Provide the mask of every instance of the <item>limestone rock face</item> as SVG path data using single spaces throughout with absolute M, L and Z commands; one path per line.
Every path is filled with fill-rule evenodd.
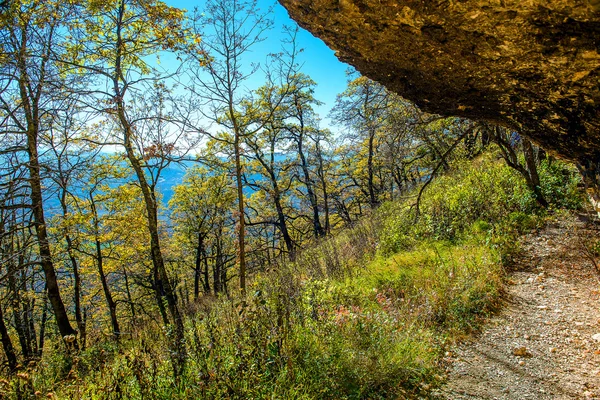
M 596 178 L 600 156 L 600 0 L 279 0 L 299 24 L 323 40 L 336 51 L 339 58 L 355 67 L 364 75 L 381 83 L 429 112 L 491 121 L 518 130 L 552 153 L 578 163 Z

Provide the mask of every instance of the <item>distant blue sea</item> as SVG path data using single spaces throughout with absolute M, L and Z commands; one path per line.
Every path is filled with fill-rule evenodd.
M 161 195 L 163 204 L 167 204 L 174 194 L 174 187 L 182 183 L 187 169 L 196 164 L 190 161 L 185 163 L 177 164 L 173 164 L 163 170 L 157 184 L 157 192 Z M 58 197 L 58 191 L 56 185 L 49 180 L 45 180 L 44 202 L 46 214 L 50 217 L 60 212 L 60 203 Z M 73 191 L 76 195 L 83 195 L 82 190 L 76 183 L 69 190 Z M 135 178 L 133 176 L 125 181 L 133 181 Z M 125 183 L 124 181 L 115 183 L 115 186 Z
M 187 170 L 198 164 L 193 161 L 186 161 L 181 163 L 173 164 L 162 170 L 157 185 L 157 190 L 162 200 L 162 204 L 166 206 L 174 194 L 174 188 L 183 182 Z M 60 204 L 57 195 L 57 191 L 56 187 L 53 183 L 46 181 L 46 189 L 44 196 L 44 202 L 47 215 L 50 216 L 60 213 Z M 251 194 L 253 190 L 247 187 L 244 192 L 247 194 Z M 81 193 L 81 189 L 77 191 L 77 187 L 69 189 L 76 193 Z M 260 174 L 250 177 L 254 179 L 260 179 Z M 135 181 L 133 175 L 126 181 Z M 125 182 L 118 182 L 119 185 Z
M 162 171 L 157 186 L 158 192 L 162 195 L 162 199 L 165 204 L 171 199 L 174 193 L 174 187 L 182 183 L 186 172 L 188 168 L 192 167 L 195 164 L 192 162 L 186 162 L 181 164 L 175 164 L 171 165 L 167 168 Z

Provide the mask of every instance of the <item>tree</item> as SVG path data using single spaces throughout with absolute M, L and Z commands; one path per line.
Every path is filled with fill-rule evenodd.
M 4 12 L 0 21 L 3 57 L 0 61 L 2 85 L 3 89 L 0 95 L 3 131 L 12 135 L 23 135 L 26 139 L 22 150 L 27 154 L 28 181 L 30 186 L 29 197 L 41 265 L 45 276 L 47 294 L 52 307 L 60 334 L 64 337 L 71 337 L 77 333 L 71 326 L 60 291 L 48 236 L 44 204 L 44 195 L 42 187 L 42 175 L 39 151 L 40 147 L 39 141 L 53 115 L 50 105 L 52 97 L 68 84 L 60 74 L 54 60 L 60 56 L 63 40 L 60 36 L 64 29 L 62 24 L 69 20 L 74 9 L 68 4 L 49 1 L 14 1 Z
M 501 154 L 508 166 L 518 171 L 525 180 L 528 186 L 532 191 L 536 200 L 540 206 L 547 208 L 549 204 L 542 194 L 539 175 L 537 169 L 537 163 L 538 163 L 533 144 L 528 139 L 506 129 L 498 126 L 491 126 L 487 124 L 482 124 L 481 129 L 487 132 L 493 142 L 497 145 L 501 152 Z M 519 146 L 521 147 L 523 156 L 523 162 L 518 155 L 517 152 Z
M 191 91 L 198 96 L 198 101 L 202 116 L 218 125 L 221 130 L 216 134 L 207 133 L 215 140 L 222 142 L 230 149 L 234 162 L 234 171 L 237 194 L 237 262 L 239 270 L 240 290 L 245 294 L 246 284 L 246 233 L 244 183 L 244 140 L 252 135 L 263 127 L 261 123 L 246 117 L 246 106 L 250 103 L 251 94 L 243 87 L 249 78 L 259 71 L 259 64 L 252 64 L 246 69 L 243 64 L 245 58 L 255 45 L 263 41 L 265 32 L 271 28 L 273 24 L 268 12 L 261 12 L 255 0 L 241 2 L 236 0 L 208 0 L 203 12 L 198 14 L 194 26 L 198 36 L 202 36 L 203 40 L 198 43 L 198 50 L 190 54 Z M 296 30 L 289 30 L 291 49 L 274 56 L 277 66 L 275 75 L 267 68 L 266 77 L 271 84 L 277 78 L 280 82 L 288 82 L 294 66 L 296 53 L 295 42 Z M 283 92 L 275 103 L 279 105 L 287 93 Z M 263 117 L 262 121 L 270 120 Z
M 381 135 L 380 131 L 384 120 L 384 116 L 389 108 L 389 94 L 384 87 L 364 77 L 359 77 L 350 82 L 346 91 L 339 95 L 336 101 L 336 105 L 331 112 L 332 118 L 349 129 L 349 138 L 357 142 L 364 148 L 366 165 L 366 184 L 359 184 L 360 188 L 364 187 L 371 208 L 375 207 L 380 203 L 379 194 L 382 188 L 376 181 L 375 170 L 376 154 Z
M 64 242 L 64 246 L 58 246 L 54 253 L 58 255 L 55 261 L 59 262 L 64 256 L 71 269 L 74 283 L 73 294 L 75 318 L 79 334 L 79 344 L 83 350 L 86 345 L 86 330 L 85 311 L 82 305 L 82 281 L 80 271 L 80 262 L 75 252 L 75 242 L 79 234 L 64 223 L 72 211 L 74 193 L 77 189 L 78 180 L 81 176 L 83 171 L 90 167 L 99 148 L 90 146 L 84 139 L 91 136 L 86 134 L 87 120 L 79 118 L 81 113 L 77 96 L 69 96 L 56 102 L 55 111 L 48 128 L 42 137 L 42 145 L 48 149 L 47 160 L 44 165 L 48 171 L 49 179 L 56 188 L 56 193 L 61 213 L 53 218 L 58 220 L 56 223 L 59 227 L 55 242 L 60 243 Z
M 240 289 L 244 294 L 246 286 L 245 214 L 243 184 L 242 142 L 248 127 L 242 119 L 243 83 L 258 70 L 256 65 L 245 71 L 242 65 L 244 57 L 252 47 L 264 39 L 263 34 L 273 25 L 266 13 L 261 13 L 255 0 L 240 3 L 236 0 L 208 0 L 205 6 L 205 12 L 198 15 L 195 25 L 196 30 L 203 38 L 200 47 L 200 59 L 193 53 L 192 62 L 200 62 L 208 76 L 205 80 L 201 70 L 192 69 L 192 77 L 199 86 L 201 98 L 206 99 L 210 111 L 204 112 L 205 116 L 227 130 L 226 135 L 222 135 L 217 139 L 231 146 L 234 159 L 234 167 L 237 192 L 237 247 L 237 261 L 239 269 Z M 210 55 L 205 63 L 205 55 Z
M 231 210 L 236 199 L 235 192 L 231 186 L 225 170 L 213 168 L 209 172 L 206 168 L 194 167 L 187 172 L 182 184 L 175 187 L 173 196 L 169 204 L 172 211 L 171 215 L 175 224 L 176 238 L 188 248 L 193 249 L 194 295 L 195 300 L 199 297 L 201 286 L 204 293 L 209 294 L 212 288 L 215 295 L 226 291 L 228 265 L 235 257 L 228 254 L 227 249 L 232 241 L 234 219 Z M 212 268 L 212 283 L 209 276 Z
M 30 208 L 20 204 L 22 198 L 28 197 L 27 190 L 22 181 L 25 172 L 13 164 L 21 164 L 15 154 L 8 153 L 2 155 L 4 167 L 1 181 L 2 195 L 0 199 L 0 265 L 7 269 L 2 271 L 3 275 L 9 277 L 9 285 L 12 296 L 12 305 L 14 321 L 21 347 L 22 354 L 26 358 L 31 356 L 31 347 L 24 329 L 29 328 L 23 324 L 19 311 L 21 304 L 14 304 L 20 301 L 18 288 L 15 284 L 15 274 L 22 265 L 15 265 L 18 263 L 22 264 L 24 260 L 24 254 L 20 256 L 14 247 L 15 243 L 22 248 L 19 244 L 27 240 L 20 240 L 19 236 L 24 238 L 29 226 L 27 221 L 30 216 Z M 0 338 L 10 371 L 14 371 L 17 366 L 17 356 L 5 320 L 4 313 L 0 304 Z
M 114 336 L 115 325 L 113 320 L 117 315 L 117 303 L 127 304 L 130 312 L 130 325 L 134 328 L 141 325 L 143 315 L 153 316 L 149 322 L 158 322 L 153 318 L 154 312 L 148 312 L 147 307 L 148 290 L 156 300 L 155 304 L 161 314 L 166 312 L 164 303 L 158 296 L 155 285 L 156 272 L 148 255 L 150 251 L 150 244 L 145 213 L 145 206 L 140 188 L 131 180 L 130 171 L 122 162 L 122 158 L 117 157 L 94 167 L 91 172 L 90 186 L 86 189 L 88 201 L 81 201 L 86 208 L 85 232 L 89 242 L 83 251 L 90 257 L 92 267 L 98 271 L 98 276 L 102 282 L 104 274 L 108 290 L 112 284 L 114 290 L 113 305 L 105 292 L 105 301 L 109 309 L 110 322 Z M 100 251 L 98 251 L 98 242 L 100 242 Z M 112 310 L 114 305 L 114 315 Z
M 290 168 L 288 154 L 284 153 L 284 149 L 289 140 L 286 136 L 283 120 L 285 116 L 282 111 L 285 107 L 278 104 L 280 93 L 287 89 L 271 86 L 263 86 L 257 90 L 257 97 L 248 108 L 247 114 L 254 115 L 256 119 L 267 118 L 263 121 L 259 121 L 262 128 L 244 139 L 248 149 L 246 156 L 250 159 L 250 175 L 245 180 L 250 188 L 258 192 L 252 197 L 263 196 L 274 206 L 275 214 L 272 218 L 263 208 L 259 220 L 250 225 L 269 224 L 275 226 L 279 231 L 290 259 L 294 261 L 296 246 L 289 229 L 288 220 L 293 217 L 284 210 L 286 198 L 289 198 L 289 193 L 295 177 L 287 172 Z
M 173 327 L 172 342 L 173 353 L 172 361 L 174 374 L 177 379 L 182 373 L 186 358 L 183 321 L 177 302 L 176 291 L 167 273 L 160 240 L 156 186 L 161 171 L 170 161 L 178 149 L 174 144 L 178 138 L 170 136 L 165 125 L 163 96 L 165 88 L 144 58 L 155 55 L 164 50 L 180 50 L 187 44 L 186 32 L 183 26 L 184 15 L 182 10 L 170 7 L 158 0 L 141 3 L 133 0 L 116 0 L 111 2 L 91 2 L 84 11 L 85 21 L 83 30 L 75 33 L 81 42 L 87 43 L 84 49 L 76 43 L 71 48 L 71 60 L 67 64 L 78 70 L 85 70 L 94 78 L 108 85 L 107 91 L 99 91 L 94 94 L 100 97 L 98 103 L 106 106 L 100 110 L 113 123 L 112 128 L 137 179 L 146 209 L 146 220 L 150 241 L 150 254 L 154 270 L 155 281 L 154 285 L 159 309 L 163 310 L 161 303 L 165 298 L 170 317 L 161 312 L 165 325 Z M 135 108 L 135 89 L 147 83 L 146 90 L 156 94 L 156 107 L 154 115 L 150 114 L 142 95 L 136 98 L 143 106 Z
M 105 222 L 102 214 L 115 216 L 118 212 L 106 213 L 106 203 L 112 198 L 114 190 L 109 185 L 112 181 L 125 178 L 125 169 L 118 166 L 119 159 L 105 157 L 99 157 L 95 162 L 91 163 L 83 177 L 85 184 L 81 191 L 79 200 L 78 198 L 79 212 L 72 216 L 80 234 L 84 237 L 77 249 L 80 253 L 92 259 L 99 277 L 106 304 L 110 317 L 111 330 L 114 338 L 119 341 L 121 331 L 117 314 L 117 305 L 109 283 L 107 271 L 107 259 L 112 255 L 114 247 L 118 244 L 118 236 L 105 227 Z M 127 203 L 123 202 L 122 207 Z
M 323 237 L 326 231 L 321 222 L 315 179 L 315 175 L 311 170 L 308 157 L 308 150 L 311 140 L 316 144 L 321 140 L 322 133 L 318 128 L 318 118 L 312 107 L 322 104 L 313 97 L 316 84 L 311 78 L 303 74 L 295 74 L 290 83 L 289 95 L 285 102 L 284 119 L 284 129 L 286 130 L 288 139 L 292 142 L 297 159 L 298 177 L 306 192 L 306 196 L 312 214 L 311 219 L 315 238 Z

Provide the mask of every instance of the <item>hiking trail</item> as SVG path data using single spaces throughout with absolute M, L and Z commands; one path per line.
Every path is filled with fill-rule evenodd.
M 439 399 L 497 399 L 501 400 L 542 399 L 600 399 L 600 281 L 589 248 L 600 232 L 600 228 L 583 215 L 560 216 L 540 230 L 521 237 L 522 252 L 516 257 L 508 275 L 505 307 L 487 322 L 480 334 L 448 351 L 444 360 L 448 365 L 447 383 L 433 397 Z

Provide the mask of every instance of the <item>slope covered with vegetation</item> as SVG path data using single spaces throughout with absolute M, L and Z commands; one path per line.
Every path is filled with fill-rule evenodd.
M 521 177 L 499 160 L 496 153 L 489 152 L 473 161 L 457 161 L 450 172 L 431 184 L 421 199 L 421 216 L 415 223 L 414 197 L 385 204 L 350 228 L 301 252 L 295 262 L 285 262 L 256 275 L 249 284 L 249 296 L 206 298 L 191 308 L 185 326 L 185 341 L 190 356 L 184 373 L 175 380 L 163 334 L 157 327 L 138 328 L 130 340 L 99 343 L 73 356 L 54 351 L 46 353 L 39 364 L 5 383 L 3 393 L 52 393 L 59 398 L 331 398 L 390 398 L 424 394 L 441 381 L 440 359 L 447 346 L 477 328 L 484 317 L 500 306 L 503 277 L 503 261 L 518 249 L 517 235 L 543 223 L 544 213 Z M 556 207 L 580 205 L 576 175 L 557 161 L 541 165 L 542 190 Z

